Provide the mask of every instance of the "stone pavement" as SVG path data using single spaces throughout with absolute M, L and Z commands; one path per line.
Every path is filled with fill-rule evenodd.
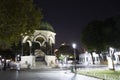
M 66 75 L 73 76 L 69 79 L 67 80 L 102 80 L 97 78 L 96 78 L 83 75 L 71 73 L 72 72 L 66 72 Z
M 51 75 L 52 79 L 51 80 L 53 79 L 53 80 L 58 80 L 58 79 L 55 79 L 55 77 L 60 77 L 59 80 L 101 80 L 101 79 L 93 78 L 93 77 L 85 76 L 85 75 L 75 74 L 71 72 L 71 70 L 66 70 L 65 68 L 51 68 L 51 67 L 46 66 L 46 64 L 44 62 L 36 62 L 36 67 L 32 68 L 33 71 L 48 71 L 48 73 L 45 73 L 46 75 Z M 47 76 L 42 76 L 43 78 Z M 42 73 L 40 73 L 42 75 Z M 51 73 L 49 74 L 49 73 Z M 55 74 L 54 74 L 55 73 Z M 53 74 L 53 75 L 52 74 Z M 61 76 L 61 77 L 60 77 Z M 50 79 L 50 78 L 49 79 Z
M 0 80 L 101 80 L 99 79 L 98 79 L 86 76 L 75 74 L 67 71 L 67 72 L 63 70 L 64 71 L 48 71 L 42 70 L 44 71 L 36 70 L 35 69 L 33 70 L 19 71 L 1 71 L 0 74 Z
M 36 61 L 36 66 L 31 68 L 34 69 L 47 69 L 52 67 L 48 67 L 45 63 L 46 62 L 39 61 L 37 63 Z

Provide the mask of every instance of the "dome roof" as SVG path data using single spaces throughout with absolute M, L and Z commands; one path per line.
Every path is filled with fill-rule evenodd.
M 45 22 L 41 22 L 40 25 L 40 27 L 36 30 L 46 30 L 50 31 L 55 32 L 53 28 L 49 23 Z

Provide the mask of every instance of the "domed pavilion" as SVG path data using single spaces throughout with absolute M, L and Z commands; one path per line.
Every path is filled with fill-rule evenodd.
M 40 25 L 40 27 L 34 31 L 33 35 L 31 36 L 23 36 L 22 43 L 22 55 L 26 55 L 26 53 L 29 55 L 35 55 L 35 51 L 37 50 L 43 52 L 47 55 L 53 55 L 53 50 L 55 42 L 55 35 L 56 35 L 55 31 L 51 25 L 49 23 L 45 22 L 41 22 Z

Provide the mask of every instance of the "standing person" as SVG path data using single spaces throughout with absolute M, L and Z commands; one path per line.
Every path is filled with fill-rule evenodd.
M 6 70 L 6 59 L 4 59 L 3 64 L 3 70 Z
M 2 72 L 2 61 L 0 59 L 0 69 Z

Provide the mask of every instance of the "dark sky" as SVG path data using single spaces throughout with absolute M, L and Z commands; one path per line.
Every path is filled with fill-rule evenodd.
M 78 48 L 80 48 L 81 47 L 80 42 L 80 35 L 82 30 L 87 24 L 89 22 L 96 19 L 101 20 L 103 20 L 109 17 L 114 16 L 120 14 L 120 4 L 119 0 L 35 0 L 36 5 L 41 8 L 44 16 L 44 20 L 48 22 L 54 27 L 56 34 L 56 45 L 60 45 L 61 43 L 66 42 L 70 44 L 74 43 L 73 42 L 77 43 Z

